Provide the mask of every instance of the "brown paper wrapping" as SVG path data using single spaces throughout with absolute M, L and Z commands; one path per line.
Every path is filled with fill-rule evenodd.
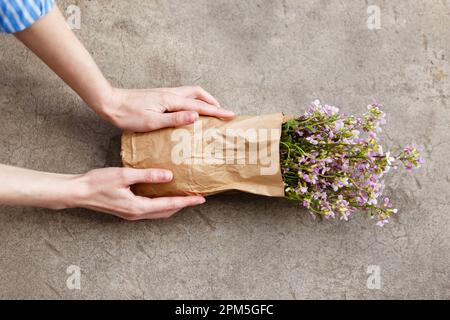
M 191 124 L 180 128 L 167 128 L 147 133 L 139 133 L 125 132 L 122 136 L 122 146 L 121 155 L 124 166 L 135 168 L 159 168 L 168 169 L 173 172 L 174 178 L 170 183 L 162 184 L 140 184 L 133 186 L 133 190 L 137 195 L 150 197 L 192 195 L 207 195 L 234 190 L 267 196 L 284 197 L 284 186 L 280 170 L 279 157 L 279 147 L 281 128 L 284 116 L 280 113 L 261 116 L 240 116 L 228 121 L 210 117 L 200 117 L 195 124 Z

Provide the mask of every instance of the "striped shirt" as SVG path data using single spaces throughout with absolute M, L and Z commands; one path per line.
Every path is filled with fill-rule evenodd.
M 48 13 L 54 4 L 54 0 L 0 0 L 0 32 L 14 33 L 25 29 L 30 26 L 39 19 Z

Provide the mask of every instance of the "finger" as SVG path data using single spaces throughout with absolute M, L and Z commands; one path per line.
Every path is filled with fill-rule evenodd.
M 125 185 L 127 186 L 139 183 L 166 183 L 171 181 L 173 177 L 171 170 L 159 169 L 142 169 L 126 168 L 122 168 L 121 176 Z
M 157 114 L 156 119 L 153 119 L 154 125 L 152 126 L 153 130 L 162 128 L 171 127 L 176 127 L 193 123 L 199 118 L 199 114 L 195 111 L 180 111 L 178 112 Z
M 181 86 L 183 87 L 173 88 L 173 92 L 178 95 L 189 98 L 198 99 L 217 107 L 220 107 L 220 104 L 216 98 L 215 98 L 208 92 L 201 87 L 199 86 Z
M 208 92 L 207 91 L 200 87 L 191 87 L 192 89 L 192 93 L 188 94 L 187 97 L 190 98 L 194 98 L 200 100 L 217 107 L 219 108 L 221 107 L 219 101 L 215 98 Z
M 141 212 L 148 214 L 153 213 L 157 213 L 174 210 L 179 210 L 186 207 L 199 205 L 204 203 L 206 201 L 204 197 L 200 196 L 171 197 L 167 197 L 153 198 L 153 199 L 142 197 L 136 196 L 137 204 L 139 207 Z
M 180 96 L 175 95 L 171 95 L 167 97 L 166 105 L 167 111 L 173 112 L 174 111 L 195 111 L 201 115 L 211 116 L 219 118 L 225 118 L 225 119 L 234 117 L 234 112 L 224 109 L 218 108 L 203 101 L 195 99 L 188 98 L 184 98 Z

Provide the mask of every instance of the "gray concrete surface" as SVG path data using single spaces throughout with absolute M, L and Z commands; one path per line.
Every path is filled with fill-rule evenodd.
M 301 299 L 362 298 L 366 299 L 450 298 L 449 270 L 450 228 L 449 181 L 450 1 L 337 1 L 223 1 L 94 1 L 59 1 L 62 10 L 72 3 L 82 8 L 81 30 L 76 31 L 112 83 L 125 87 L 153 87 L 199 84 L 215 94 L 223 103 L 241 114 L 258 114 L 280 111 L 290 114 L 301 113 L 309 102 L 318 97 L 351 113 L 362 113 L 369 102 L 382 101 L 389 116 L 384 136 L 387 146 L 397 146 L 411 142 L 424 146 L 425 167 L 414 175 L 401 174 L 388 179 L 388 192 L 401 211 L 385 228 L 376 227 L 365 217 L 357 217 L 347 224 L 313 221 L 305 211 L 287 201 L 247 195 L 210 197 L 206 205 L 185 211 L 172 219 L 161 221 L 130 222 L 80 209 L 57 212 L 36 208 L 0 207 L 0 298 L 146 298 L 270 298 Z M 0 163 L 48 171 L 78 173 L 118 163 L 120 131 L 96 117 L 51 71 L 11 36 L 0 35 Z M 81 291 L 66 288 L 66 268 L 73 264 L 82 268 Z M 381 30 L 368 30 L 366 9 L 372 3 L 381 8 Z M 380 266 L 382 283 L 379 291 L 366 287 L 368 265 Z

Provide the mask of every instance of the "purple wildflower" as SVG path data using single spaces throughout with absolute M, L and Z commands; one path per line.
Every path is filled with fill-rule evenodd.
M 416 148 L 409 146 L 405 147 L 398 155 L 393 156 L 391 152 L 384 153 L 377 135 L 385 121 L 385 115 L 379 104 L 368 105 L 368 112 L 362 117 L 348 116 L 340 113 L 338 108 L 328 105 L 322 105 L 319 100 L 315 100 L 303 117 L 290 120 L 284 125 L 281 139 L 283 143 L 280 147 L 283 177 L 286 185 L 285 193 L 287 198 L 301 202 L 314 215 L 321 215 L 328 219 L 338 218 L 347 221 L 351 213 L 362 210 L 377 218 L 377 225 L 381 226 L 388 222 L 388 217 L 398 211 L 393 209 L 389 198 L 383 196 L 385 186 L 382 178 L 392 166 L 395 170 L 401 162 L 408 171 L 422 165 L 423 161 Z

